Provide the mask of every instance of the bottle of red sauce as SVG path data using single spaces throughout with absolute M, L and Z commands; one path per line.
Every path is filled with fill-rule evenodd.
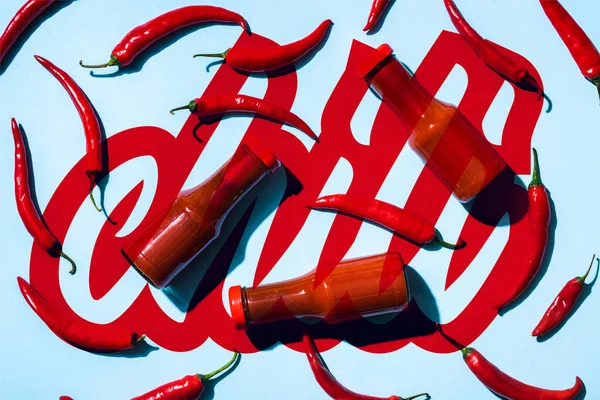
M 138 234 L 124 246 L 123 252 L 132 264 L 150 283 L 159 288 L 163 288 L 200 252 L 218 236 L 223 222 L 228 213 L 249 190 L 266 176 L 279 168 L 280 162 L 257 139 L 247 138 L 240 145 L 230 160 L 204 182 L 193 188 L 181 192 L 171 205 L 167 206 L 140 229 Z
M 315 271 L 295 279 L 251 288 L 231 287 L 229 293 L 231 313 L 237 329 L 242 330 L 251 324 L 259 324 L 296 318 L 309 317 L 323 319 L 329 323 L 332 323 L 404 310 L 409 300 L 409 296 L 402 257 L 397 253 L 392 252 L 384 254 L 342 261 L 325 280 L 315 287 Z
M 478 129 L 474 127 L 456 107 L 438 100 L 425 89 L 394 56 L 392 48 L 384 43 L 371 56 L 362 62 L 359 73 L 382 99 L 385 104 L 398 116 L 406 132 L 410 133 L 408 142 L 411 147 L 442 182 L 444 182 L 461 202 L 469 202 L 506 167 L 506 163 Z

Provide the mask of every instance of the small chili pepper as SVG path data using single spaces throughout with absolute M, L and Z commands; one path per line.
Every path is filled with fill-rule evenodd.
M 580 295 L 585 285 L 585 281 L 589 274 L 593 265 L 596 256 L 594 255 L 587 271 L 583 276 L 574 278 L 566 284 L 556 297 L 545 313 L 537 326 L 532 333 L 532 336 L 537 337 L 545 334 L 557 327 L 571 311 Z
M 534 89 L 535 92 L 539 94 L 539 98 L 545 97 L 548 101 L 549 105 L 547 112 L 551 111 L 551 102 L 545 95 L 541 86 L 526 68 L 521 67 L 511 58 L 500 53 L 493 44 L 481 37 L 477 31 L 470 26 L 455 4 L 453 0 L 444 0 L 449 16 L 458 32 L 485 64 L 504 79 L 508 80 L 520 88 L 526 90 Z
M 320 24 L 313 32 L 304 38 L 292 43 L 286 45 L 263 48 L 259 50 L 252 48 L 234 47 L 229 49 L 222 53 L 210 54 L 197 54 L 193 57 L 212 57 L 223 58 L 227 64 L 236 69 L 248 72 L 261 72 L 274 70 L 286 66 L 295 62 L 304 56 L 321 43 L 333 22 L 328 19 Z
M 574 59 L 584 77 L 596 86 L 600 97 L 600 54 L 590 39 L 583 30 L 572 17 L 557 0 L 540 0 L 542 8 Z
M 131 333 L 124 330 L 111 330 L 103 329 L 101 336 L 92 331 L 86 326 L 76 320 L 72 320 L 68 318 L 63 314 L 53 309 L 43 297 L 27 282 L 22 277 L 17 277 L 20 290 L 26 301 L 33 310 L 52 331 L 63 340 L 77 347 L 88 350 L 104 352 L 109 352 L 123 350 L 131 348 L 137 343 L 145 339 L 145 335 L 140 336 L 136 333 Z
M 373 200 L 369 201 L 357 198 L 349 199 L 347 195 L 339 194 L 321 197 L 308 207 L 313 209 L 337 211 L 350 216 L 366 220 L 390 230 L 399 235 L 419 244 L 426 244 L 434 241 L 438 243 L 442 246 L 449 249 L 458 249 L 463 248 L 466 244 L 465 240 L 460 239 L 458 244 L 451 244 L 442 240 L 433 224 L 417 215 L 411 212 L 386 202 L 378 200 Z M 368 202 L 367 208 L 358 206 L 360 204 L 365 204 Z
M 229 95 L 213 96 L 194 99 L 184 106 L 175 108 L 170 111 L 171 114 L 178 110 L 188 109 L 192 113 L 200 117 L 223 114 L 229 112 L 236 112 L 253 113 L 292 125 L 305 133 L 309 137 L 318 142 L 318 137 L 304 121 L 295 114 L 276 105 L 261 99 L 249 96 L 239 95 Z
M 340 384 L 330 372 L 319 353 L 313 340 L 307 333 L 304 332 L 303 339 L 305 350 L 310 366 L 317 381 L 326 393 L 332 398 L 336 400 L 411 400 L 423 396 L 429 399 L 429 394 L 423 393 L 405 398 L 397 396 L 392 396 L 384 398 L 358 394 L 346 388 Z
M 133 398 L 132 400 L 199 400 L 205 386 L 205 382 L 228 368 L 235 362 L 239 355 L 236 351 L 231 360 L 223 366 L 207 375 L 199 374 L 188 375 L 182 378 L 163 385 L 143 395 Z
M 376 24 L 383 14 L 385 10 L 390 4 L 393 0 L 373 0 L 372 6 L 366 26 L 362 29 L 366 32 L 372 29 Z
M 11 20 L 0 38 L 0 65 L 2 62 L 12 45 L 16 42 L 19 37 L 32 22 L 36 18 L 45 10 L 55 2 L 55 0 L 28 0 L 17 12 Z
M 228 23 L 235 23 L 241 26 L 244 30 L 248 31 L 248 27 L 246 22 L 242 16 L 236 13 L 220 7 L 202 5 L 182 7 L 165 13 L 133 29 L 117 44 L 113 50 L 109 61 L 105 64 L 93 65 L 86 65 L 80 60 L 80 65 L 85 68 L 102 68 L 110 66 L 116 66 L 123 67 L 131 64 L 139 54 L 158 40 L 182 28 L 201 23 L 211 22 Z
M 71 398 L 72 397 L 66 396 L 61 396 L 60 395 L 59 400 L 75 400 Z
M 27 230 L 33 238 L 35 243 L 39 245 L 50 255 L 54 257 L 61 256 L 71 263 L 71 267 L 70 274 L 75 274 L 76 270 L 76 266 L 73 260 L 62 251 L 62 246 L 58 240 L 53 236 L 42 220 L 33 201 L 30 184 L 27 152 L 21 130 L 15 119 L 11 119 L 13 137 L 15 146 L 15 168 L 14 172 L 15 190 L 15 194 L 18 212 Z
M 531 235 L 531 239 L 529 247 L 529 254 L 526 266 L 527 274 L 519 281 L 506 302 L 500 308 L 506 306 L 522 294 L 531 282 L 539 270 L 543 259 L 547 243 L 549 226 L 551 215 L 549 197 L 545 187 L 542 182 L 541 178 L 537 152 L 534 147 L 533 152 L 534 166 L 531 183 L 529 184 L 528 191 L 529 208 L 528 212 L 529 228 Z
M 511 400 L 566 400 L 573 399 L 580 392 L 583 387 L 583 381 L 577 376 L 575 385 L 569 389 L 561 390 L 549 390 L 528 385 L 513 378 L 500 370 L 475 349 L 469 347 L 461 348 L 464 360 L 469 368 L 478 379 L 492 392 L 504 398 Z
M 93 190 L 100 178 L 103 167 L 102 163 L 101 134 L 100 125 L 94 109 L 84 92 L 68 74 L 49 61 L 35 54 L 35 59 L 57 79 L 65 89 L 69 95 L 78 112 L 83 125 L 84 132 L 86 140 L 86 161 L 87 167 L 86 174 L 90 180 L 89 196 L 93 204 L 97 211 L 102 211 L 95 202 L 93 195 Z

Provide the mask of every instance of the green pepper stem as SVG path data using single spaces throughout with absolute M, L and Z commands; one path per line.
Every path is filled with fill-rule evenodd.
M 469 347 L 465 347 L 461 349 L 462 355 L 463 353 L 463 358 L 465 358 L 474 351 L 473 350 L 473 349 Z
M 61 250 L 60 256 L 62 257 L 71 263 L 71 268 L 69 272 L 72 276 L 73 275 L 76 273 L 76 265 L 74 261 L 67 255 L 63 252 Z
M 419 397 L 424 396 L 428 398 L 432 397 L 427 393 L 419 393 L 421 394 L 414 395 L 410 397 L 404 398 L 401 399 L 404 400 L 412 400 Z
M 225 59 L 227 55 L 227 54 L 230 49 L 227 49 L 227 50 L 221 53 L 208 53 L 196 54 L 193 56 L 194 58 L 199 57 L 212 57 Z
M 542 186 L 543 184 L 541 178 L 539 164 L 538 155 L 537 150 L 534 148 L 532 149 L 533 153 L 533 163 L 534 163 L 531 183 L 529 184 L 529 188 L 536 186 Z
M 102 210 L 103 209 L 99 208 L 93 196 L 93 191 L 90 191 L 89 196 L 93 204 L 93 205 L 98 212 L 101 212 Z
M 443 247 L 448 249 L 455 250 L 461 249 L 465 247 L 466 243 L 462 238 L 459 238 L 459 239 L 458 243 L 454 244 L 449 243 L 444 241 L 437 233 L 433 241 L 435 241 Z
M 132 342 L 132 345 L 134 345 L 141 342 L 145 340 L 147 336 L 144 334 L 140 336 L 137 339 Z
M 218 369 L 208 374 L 198 374 L 198 376 L 202 382 L 206 381 L 210 379 L 214 376 L 222 372 L 231 366 L 237 359 L 239 355 L 240 354 L 236 351 L 235 351 L 232 358 L 224 365 Z
M 585 284 L 585 281 L 589 275 L 589 274 L 591 271 L 593 265 L 596 258 L 596 255 L 594 254 L 591 261 L 590 265 L 588 269 L 584 275 L 578 278 L 579 281 L 583 284 Z
M 82 60 L 79 61 L 79 65 L 82 67 L 87 68 L 103 68 L 111 66 L 119 66 L 119 61 L 116 57 L 111 55 L 110 59 L 107 63 L 94 65 L 90 65 L 84 64 Z
M 188 109 L 190 112 L 194 112 L 197 108 L 197 102 L 193 100 L 192 99 L 187 105 L 175 108 L 171 110 L 170 109 L 170 114 L 173 115 L 175 111 Z

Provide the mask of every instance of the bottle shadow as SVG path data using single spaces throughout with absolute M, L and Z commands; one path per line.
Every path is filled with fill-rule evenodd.
M 384 23 L 391 9 L 396 1 L 397 0 L 391 0 L 387 6 L 385 8 L 380 17 L 373 27 L 368 31 L 367 30 L 366 35 L 371 36 L 377 34 L 380 30 Z
M 75 0 L 65 0 L 61 1 L 56 1 L 45 10 L 36 18 L 32 22 L 17 39 L 6 54 L 0 66 L 0 75 L 3 74 L 12 62 L 25 43 L 31 36 L 45 21 L 49 19 L 65 7 L 72 3 Z

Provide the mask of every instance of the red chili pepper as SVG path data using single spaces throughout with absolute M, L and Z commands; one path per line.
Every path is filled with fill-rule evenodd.
M 511 377 L 500 370 L 476 350 L 469 347 L 461 349 L 466 364 L 476 377 L 492 392 L 504 398 L 511 400 L 564 400 L 573 399 L 580 391 L 583 387 L 583 381 L 578 377 L 576 377 L 576 383 L 572 388 L 564 390 L 548 390 L 528 385 Z
M 139 54 L 158 40 L 182 28 L 200 23 L 210 22 L 229 23 L 235 23 L 241 26 L 244 30 L 248 31 L 247 23 L 241 15 L 223 8 L 213 6 L 201 5 L 195 6 L 188 6 L 176 9 L 163 14 L 133 29 L 116 45 L 111 54 L 110 60 L 106 64 L 92 65 L 86 65 L 80 60 L 80 66 L 87 68 L 102 68 L 110 66 L 117 66 L 122 67 L 131 64 Z
M 444 4 L 455 27 L 463 38 L 480 58 L 495 72 L 503 78 L 510 81 L 522 89 L 527 90 L 533 89 L 537 93 L 539 93 L 539 98 L 546 97 L 541 86 L 526 68 L 520 67 L 513 59 L 502 54 L 498 51 L 494 45 L 479 35 L 477 31 L 470 26 L 455 4 L 453 0 L 444 0 Z M 548 98 L 549 106 L 547 113 L 551 108 L 551 104 Z
M 210 54 L 197 54 L 193 57 L 216 57 L 225 59 L 226 63 L 236 69 L 248 72 L 258 72 L 274 70 L 291 64 L 303 57 L 322 42 L 333 22 L 328 19 L 320 24 L 313 32 L 304 38 L 292 43 L 285 45 L 260 49 L 260 52 L 252 48 L 233 47 L 222 53 Z
M 43 297 L 27 282 L 22 277 L 16 277 L 22 294 L 29 305 L 45 324 L 59 337 L 69 343 L 80 348 L 104 352 L 124 350 L 132 348 L 136 343 L 145 340 L 145 335 L 139 336 L 138 334 L 116 329 L 106 330 L 102 329 L 102 335 L 100 336 L 76 320 L 71 320 L 61 313 L 53 309 Z
M 590 39 L 583 30 L 572 17 L 557 0 L 540 0 L 542 8 L 574 59 L 584 77 L 595 85 L 600 96 L 600 54 Z
M 93 189 L 100 177 L 103 169 L 102 160 L 101 140 L 102 140 L 100 125 L 93 107 L 85 94 L 77 84 L 67 73 L 60 69 L 52 63 L 42 57 L 35 55 L 35 59 L 45 68 L 61 83 L 71 98 L 78 112 L 83 125 L 84 132 L 86 140 L 86 161 L 87 167 L 86 174 L 90 181 L 89 196 L 94 206 L 98 211 L 102 211 L 97 205 L 93 196 Z
M 66 396 L 61 396 L 60 395 L 59 400 L 75 400 L 71 398 L 72 397 Z
M 532 333 L 532 336 L 540 336 L 545 334 L 552 330 L 560 324 L 570 312 L 574 306 L 585 285 L 585 281 L 590 272 L 596 256 L 594 255 L 587 271 L 583 276 L 574 278 L 568 282 L 559 293 L 547 310 L 537 326 Z
M 232 358 L 228 363 L 216 370 L 206 375 L 199 374 L 189 375 L 182 378 L 163 385 L 143 395 L 134 398 L 131 400 L 196 400 L 200 399 L 202 393 L 206 382 L 214 376 L 225 370 L 233 364 L 238 357 L 239 353 L 235 352 Z
M 172 109 L 169 113 L 174 114 L 174 111 L 186 109 L 200 117 L 206 116 L 223 114 L 229 112 L 238 112 L 253 113 L 286 123 L 295 127 L 302 131 L 311 138 L 318 142 L 318 137 L 304 121 L 295 114 L 276 105 L 261 99 L 249 96 L 239 95 L 226 95 L 197 98 L 191 101 L 186 105 Z
M 55 0 L 29 0 L 20 8 L 11 20 L 0 38 L 0 65 L 8 52 L 12 45 L 16 42 L 19 37 L 32 22 L 37 17 L 46 9 L 53 4 Z
M 62 251 L 62 246 L 58 240 L 53 236 L 42 220 L 34 203 L 31 193 L 27 153 L 21 130 L 15 119 L 11 119 L 13 137 L 15 146 L 15 168 L 14 172 L 15 190 L 15 194 L 18 212 L 27 230 L 33 238 L 35 243 L 39 245 L 49 254 L 54 257 L 61 256 L 71 263 L 71 274 L 76 273 L 76 266 L 73 260 Z
M 433 224 L 417 215 L 411 212 L 380 200 L 368 200 L 356 198 L 349 199 L 347 195 L 339 194 L 321 197 L 308 207 L 320 210 L 331 210 L 340 212 L 350 216 L 366 220 L 374 223 L 390 230 L 399 235 L 419 244 L 425 244 L 435 241 L 445 248 L 454 249 L 460 249 L 467 244 L 461 238 L 458 244 L 451 244 L 442 240 Z
M 327 367 L 318 351 L 312 338 L 306 332 L 303 336 L 303 340 L 306 354 L 313 373 L 318 383 L 329 396 L 336 400 L 411 400 L 423 396 L 430 398 L 429 394 L 423 393 L 405 398 L 397 396 L 392 396 L 384 398 L 358 394 L 346 388 L 339 383 L 331 373 Z
M 376 24 L 383 14 L 385 10 L 390 4 L 393 0 L 373 0 L 372 6 L 366 26 L 363 29 L 364 32 L 371 30 Z
M 528 189 L 529 208 L 528 213 L 531 242 L 529 248 L 530 253 L 528 256 L 526 267 L 528 273 L 519 281 L 506 302 L 500 308 L 504 307 L 517 298 L 527 287 L 531 282 L 539 270 L 543 259 L 547 243 L 548 233 L 551 216 L 551 212 L 549 198 L 547 191 L 541 180 L 537 151 L 534 147 L 533 152 L 534 167 L 531 182 Z

